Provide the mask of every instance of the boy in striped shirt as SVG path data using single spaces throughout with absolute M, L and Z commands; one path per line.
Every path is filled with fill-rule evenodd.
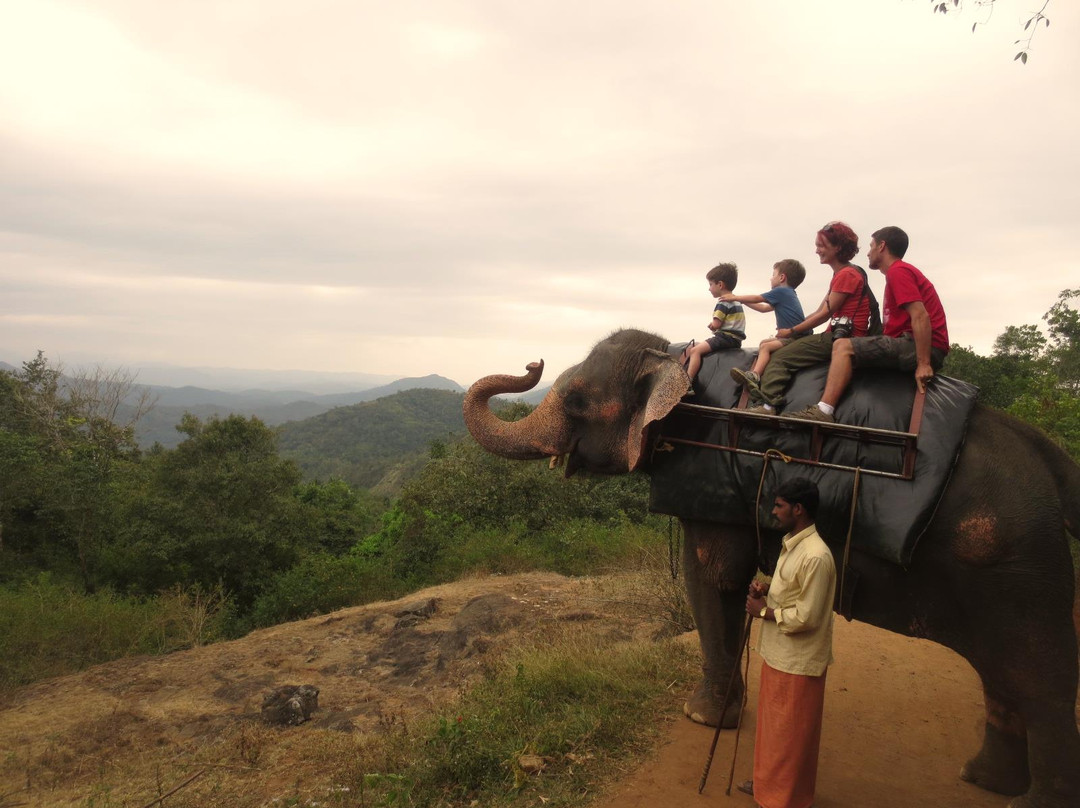
M 703 357 L 714 351 L 740 348 L 745 337 L 746 320 L 743 307 L 739 302 L 717 300 L 713 312 L 713 316 L 708 326 L 713 333 L 705 342 L 691 345 L 684 352 L 687 372 L 692 382 L 700 368 Z M 735 263 L 720 263 L 706 273 L 710 293 L 715 298 L 732 293 L 737 283 L 738 271 Z

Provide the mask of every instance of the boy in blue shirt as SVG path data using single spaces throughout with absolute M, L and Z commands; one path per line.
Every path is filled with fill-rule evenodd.
M 795 259 L 783 259 L 774 265 L 770 281 L 771 289 L 760 295 L 736 296 L 730 293 L 723 295 L 718 299 L 724 302 L 740 303 L 760 312 L 775 312 L 777 330 L 790 329 L 804 321 L 803 310 L 795 289 L 805 280 L 806 271 L 803 265 Z M 777 338 L 773 337 L 762 341 L 759 345 L 759 352 L 751 369 L 747 371 L 737 368 L 731 368 L 732 379 L 741 384 L 745 384 L 748 378 L 753 384 L 759 383 L 760 377 L 773 352 L 793 341 L 793 338 Z M 800 337 L 812 332 L 801 332 Z
M 714 334 L 703 343 L 690 344 L 684 352 L 684 359 L 687 363 L 686 369 L 692 383 L 700 368 L 703 357 L 713 351 L 740 348 L 745 337 L 745 314 L 742 306 L 739 302 L 722 300 L 725 296 L 730 297 L 738 278 L 737 266 L 733 263 L 721 263 L 707 272 L 706 277 L 709 283 L 709 290 L 713 297 L 718 299 L 713 311 L 713 316 L 708 327 Z

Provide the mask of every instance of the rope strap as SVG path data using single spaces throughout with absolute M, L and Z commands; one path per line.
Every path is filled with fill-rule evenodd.
M 681 523 L 676 524 L 675 518 L 669 516 L 668 531 L 669 557 L 669 567 L 673 582 L 678 579 L 678 565 L 681 546 L 682 532 Z
M 763 543 L 760 525 L 760 504 L 765 482 L 767 468 L 770 459 L 774 457 L 781 459 L 784 463 L 788 463 L 793 459 L 773 447 L 764 452 L 762 470 L 755 502 L 755 526 L 757 541 L 759 563 L 763 556 Z
M 861 467 L 855 467 L 853 489 L 850 511 L 849 525 L 845 542 L 842 565 L 840 575 L 839 609 L 842 613 L 844 601 L 846 575 L 849 563 L 850 550 L 853 534 L 853 528 L 856 514 L 857 502 L 861 479 Z

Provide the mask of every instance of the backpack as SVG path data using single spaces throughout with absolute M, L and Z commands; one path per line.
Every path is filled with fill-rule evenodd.
M 868 278 L 866 271 L 857 265 L 851 264 L 851 266 L 859 272 L 863 279 L 864 283 L 862 296 L 868 296 L 869 300 L 869 318 L 867 330 L 867 336 L 877 336 L 883 334 L 883 325 L 880 312 L 880 307 L 875 295 L 869 285 Z

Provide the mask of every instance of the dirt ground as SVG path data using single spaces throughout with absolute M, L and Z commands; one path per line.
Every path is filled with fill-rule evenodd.
M 602 642 L 647 639 L 660 628 L 658 620 L 628 618 L 624 607 L 601 579 L 570 579 L 550 572 L 468 579 L 423 590 L 396 601 L 370 604 L 256 631 L 240 639 L 160 656 L 123 659 L 25 687 L 0 701 L 0 808 L 145 804 L 155 791 L 155 770 L 166 783 L 179 782 L 189 770 L 178 767 L 200 757 L 200 750 L 233 738 L 245 745 L 247 728 L 258 736 L 263 695 L 280 686 L 310 684 L 319 688 L 318 710 L 296 733 L 311 727 L 349 732 L 377 732 L 430 715 L 483 671 L 492 651 L 560 622 L 579 628 Z M 276 794 L 272 775 L 260 787 L 269 805 Z M 280 781 L 296 778 L 297 771 L 282 757 Z M 104 790 L 109 800 L 88 798 Z
M 160 755 L 185 754 L 246 722 L 257 725 L 263 694 L 278 685 L 311 683 L 320 688 L 319 709 L 307 725 L 360 733 L 389 720 L 405 720 L 452 697 L 482 669 L 487 651 L 554 620 L 584 626 L 606 640 L 649 638 L 659 624 L 630 618 L 599 580 L 568 579 L 550 573 L 477 578 L 433 588 L 390 603 L 371 604 L 263 630 L 236 641 L 163 656 L 122 660 L 24 688 L 0 703 L 0 806 L 88 806 L 87 796 L 110 768 L 122 774 L 125 763 L 156 749 Z M 959 781 L 960 766 L 977 750 L 983 718 L 980 687 L 973 671 L 957 655 L 939 646 L 837 619 L 835 642 L 836 665 L 829 670 L 817 808 L 906 808 L 923 804 L 959 808 L 1003 808 L 1009 801 Z M 704 795 L 696 790 L 713 732 L 680 716 L 684 694 L 673 694 L 668 729 L 654 756 L 625 772 L 595 801 L 596 808 L 662 808 L 693 805 L 753 805 L 752 799 L 735 790 L 725 797 L 735 731 L 723 731 Z M 759 656 L 752 655 L 749 695 L 735 771 L 735 783 L 751 776 Z M 130 792 L 113 791 L 111 805 L 145 805 L 146 783 L 133 783 Z
M 981 790 L 958 779 L 960 768 L 978 749 L 984 717 L 979 680 L 968 664 L 952 651 L 930 642 L 903 637 L 866 625 L 836 618 L 834 644 L 835 663 L 828 672 L 824 725 L 815 808 L 912 808 L 916 806 L 947 806 L 951 808 L 1004 808 L 1010 799 Z M 623 782 L 596 804 L 596 808 L 684 808 L 697 805 L 753 808 L 753 799 L 732 786 L 730 797 L 726 794 L 736 731 L 722 731 L 704 792 L 699 796 L 698 787 L 714 732 L 684 719 L 673 723 L 662 745 L 644 765 L 625 775 Z M 752 651 L 748 702 L 741 731 L 733 781 L 736 785 L 752 775 L 756 701 L 760 657 Z

